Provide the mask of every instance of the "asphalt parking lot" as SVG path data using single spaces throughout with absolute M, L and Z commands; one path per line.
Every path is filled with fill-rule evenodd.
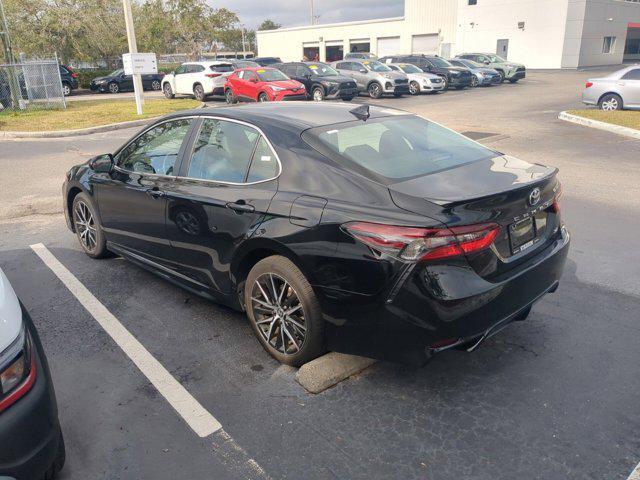
M 309 395 L 294 381 L 295 369 L 279 365 L 261 349 L 243 315 L 200 299 L 119 258 L 96 261 L 85 256 L 57 212 L 62 175 L 70 166 L 115 148 L 136 131 L 130 130 L 65 139 L 1 141 L 0 150 L 0 264 L 36 323 L 51 365 L 69 458 L 61 479 L 218 478 L 329 479 L 333 478 L 500 479 L 625 479 L 640 460 L 640 321 L 640 253 L 637 247 L 640 234 L 640 142 L 556 120 L 559 111 L 579 107 L 579 91 L 590 72 L 531 72 L 523 83 L 429 96 L 383 99 L 371 102 L 415 111 L 504 152 L 531 161 L 557 166 L 564 185 L 562 214 L 574 238 L 560 289 L 537 304 L 527 321 L 514 324 L 473 353 L 445 352 L 420 369 L 382 362 L 320 394 Z M 222 426 L 229 438 L 216 434 L 200 439 L 30 246 L 41 242 Z

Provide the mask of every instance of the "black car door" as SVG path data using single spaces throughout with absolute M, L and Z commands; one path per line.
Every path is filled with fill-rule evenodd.
M 133 90 L 134 86 L 133 81 L 133 76 L 131 75 L 127 75 L 123 74 L 121 77 L 120 86 L 120 90 L 123 91 L 129 91 Z
M 309 95 L 312 91 L 313 87 L 313 82 L 311 72 L 308 66 L 304 65 L 297 65 L 295 68 L 294 75 L 290 77 L 300 82 L 305 85 L 305 89 Z
M 118 248 L 148 260 L 160 263 L 166 262 L 171 253 L 170 244 L 165 230 L 166 207 L 167 202 L 164 194 L 174 182 L 182 155 L 194 118 L 184 118 L 159 123 L 143 132 L 115 155 L 115 167 L 110 174 L 95 174 L 91 179 L 96 194 L 99 212 L 106 239 Z
M 185 157 L 180 176 L 168 191 L 167 230 L 174 250 L 173 255 L 177 270 L 197 283 L 214 291 L 226 294 L 231 293 L 230 265 L 236 251 L 246 239 L 256 234 L 257 229 L 267 216 L 268 207 L 277 190 L 277 179 L 280 169 L 280 163 L 273 149 L 264 135 L 256 128 L 247 124 L 230 120 L 209 117 L 201 121 L 198 132 L 194 135 L 189 159 Z

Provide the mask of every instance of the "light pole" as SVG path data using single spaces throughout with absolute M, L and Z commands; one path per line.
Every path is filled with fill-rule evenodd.
M 314 0 L 310 0 L 311 14 L 311 25 L 314 25 L 315 21 L 314 8 Z
M 129 51 L 130 54 L 136 54 L 138 53 L 131 5 L 131 0 L 123 0 L 123 4 Z M 133 76 L 134 90 L 136 102 L 137 114 L 142 115 L 142 104 L 144 103 L 142 82 L 140 74 L 135 74 L 134 72 Z M 132 68 L 134 63 L 132 60 Z

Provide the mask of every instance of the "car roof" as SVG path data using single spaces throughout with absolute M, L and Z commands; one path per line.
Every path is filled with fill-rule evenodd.
M 209 61 L 194 61 L 184 62 L 183 65 L 200 65 L 204 66 L 215 65 L 230 65 L 231 63 L 232 62 L 221 60 L 211 60 Z
M 202 108 L 177 112 L 170 114 L 162 119 L 186 116 L 217 116 L 247 122 L 265 130 L 277 123 L 298 129 L 301 132 L 310 128 L 358 120 L 351 111 L 358 106 L 352 104 L 332 102 L 319 103 L 315 102 L 265 102 L 236 106 L 209 108 Z M 409 112 L 386 107 L 369 106 L 370 119 L 397 115 L 413 115 Z

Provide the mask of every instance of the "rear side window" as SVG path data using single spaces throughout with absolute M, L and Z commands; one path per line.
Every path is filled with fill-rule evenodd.
M 261 136 L 258 141 L 252 160 L 247 179 L 247 182 L 255 182 L 275 178 L 278 173 L 278 167 L 277 160 L 267 141 Z
M 629 80 L 640 80 L 640 68 L 636 69 L 634 69 L 627 72 L 622 78 L 622 79 Z
M 303 135 L 304 139 L 327 156 L 348 165 L 352 163 L 386 179 L 391 183 L 436 172 L 480 160 L 497 156 L 498 154 L 463 136 L 434 123 L 413 115 L 403 115 L 369 120 L 365 122 L 358 121 L 315 128 L 307 131 Z
M 247 126 L 233 122 L 215 119 L 205 119 L 200 129 L 194 148 L 187 176 L 191 178 L 232 183 L 244 183 L 257 143 L 260 136 L 257 130 Z
M 117 164 L 123 169 L 134 172 L 161 175 L 175 175 L 174 169 L 176 160 L 182 144 L 191 124 L 191 119 L 181 119 L 162 123 L 145 132 L 123 149 L 118 155 Z

